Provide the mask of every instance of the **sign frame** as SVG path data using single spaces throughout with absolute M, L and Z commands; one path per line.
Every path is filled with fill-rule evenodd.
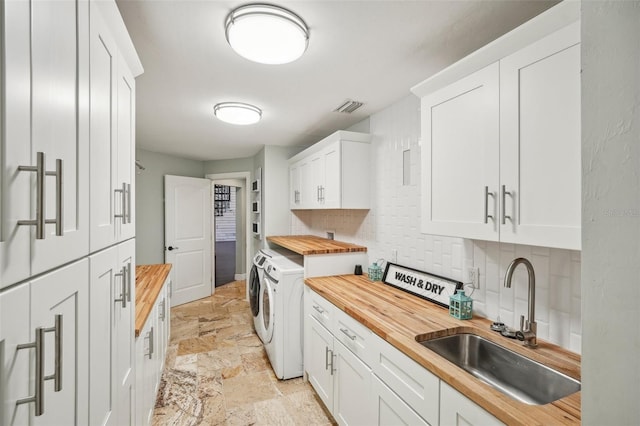
M 464 288 L 462 282 L 397 264 L 387 262 L 382 280 L 384 284 L 394 287 L 413 295 L 449 309 L 449 297 L 455 294 L 456 290 Z

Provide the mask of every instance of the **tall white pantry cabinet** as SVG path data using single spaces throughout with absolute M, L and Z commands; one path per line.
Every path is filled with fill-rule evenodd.
M 32 1 L 2 2 L 0 60 L 0 134 L 0 336 L 0 425 L 55 425 L 132 424 L 134 401 L 135 226 L 133 205 L 134 183 L 135 78 L 143 70 L 114 1 L 84 0 Z

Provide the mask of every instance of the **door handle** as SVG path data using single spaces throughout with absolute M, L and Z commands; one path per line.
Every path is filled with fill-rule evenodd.
M 513 193 L 510 191 L 506 191 L 506 186 L 502 184 L 502 218 L 501 222 L 503 226 L 504 225 L 506 224 L 506 219 L 513 220 L 511 216 L 510 215 L 506 215 L 506 196 L 508 195 L 513 198 Z
M 121 278 L 121 294 L 120 298 L 114 300 L 114 302 L 121 302 L 122 308 L 126 308 L 127 304 L 127 267 L 123 266 L 119 272 L 114 275 Z
M 180 248 L 178 247 L 170 246 L 168 247 L 167 248 L 168 251 L 178 250 Z
M 487 224 L 489 219 L 494 219 L 493 215 L 489 215 L 488 209 L 489 205 L 487 204 L 489 204 L 488 200 L 489 196 L 494 197 L 494 193 L 493 192 L 489 192 L 489 190 L 488 186 L 485 186 L 484 205 L 484 223 Z

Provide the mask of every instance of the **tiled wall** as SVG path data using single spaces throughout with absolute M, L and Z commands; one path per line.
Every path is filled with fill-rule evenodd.
M 354 210 L 296 211 L 291 214 L 291 233 L 325 236 L 326 231 L 334 231 L 336 239 L 367 246 L 370 262 L 380 258 L 391 260 L 392 250 L 397 250 L 397 263 L 467 282 L 467 267 L 474 266 L 480 268 L 480 288 L 473 291 L 474 311 L 479 315 L 494 319 L 499 315 L 501 320 L 511 326 L 519 326 L 519 316 L 527 313 L 527 277 L 525 267 L 519 266 L 510 290 L 502 285 L 507 264 L 516 257 L 523 256 L 531 261 L 536 272 L 536 319 L 538 323 L 538 336 L 579 353 L 581 345 L 580 288 L 580 252 L 478 241 L 420 234 L 420 182 L 419 99 L 411 94 L 397 103 L 370 117 L 370 132 L 373 136 L 371 165 L 373 170 L 371 183 L 372 207 L 369 211 Z M 403 186 L 403 153 L 410 149 L 410 183 Z

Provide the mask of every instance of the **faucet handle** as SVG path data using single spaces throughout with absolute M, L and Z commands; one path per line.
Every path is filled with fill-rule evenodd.
M 521 331 L 525 331 L 525 322 L 524 315 L 521 315 L 520 318 L 520 329 Z

